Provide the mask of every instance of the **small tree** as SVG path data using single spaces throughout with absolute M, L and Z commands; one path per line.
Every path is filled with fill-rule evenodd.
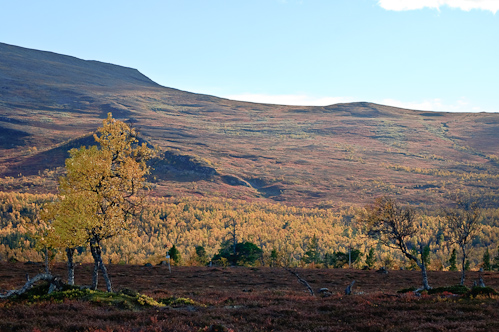
M 462 255 L 461 260 L 461 267 L 462 271 L 460 284 L 463 285 L 465 280 L 466 263 L 473 238 L 477 235 L 481 228 L 481 210 L 479 207 L 477 202 L 470 200 L 464 200 L 458 199 L 455 208 L 445 210 L 445 219 L 446 217 L 448 231 L 451 241 L 459 246 Z
M 491 271 L 492 269 L 491 261 L 490 258 L 490 254 L 488 248 L 487 248 L 483 255 L 482 264 L 483 269 L 486 271 Z
M 350 261 L 353 264 L 359 262 L 363 254 L 357 249 L 350 250 L 350 254 L 339 251 L 328 254 L 325 258 L 325 262 L 327 266 L 331 266 L 334 268 L 343 268 L 349 265 Z M 374 251 L 373 254 L 374 256 Z
M 278 251 L 274 248 L 273 248 L 270 254 L 270 256 L 269 263 L 270 267 L 274 267 L 278 265 L 279 259 L 279 255 Z
M 32 222 L 26 225 L 27 227 L 27 232 L 25 236 L 34 240 L 36 250 L 41 253 L 44 258 L 45 274 L 50 274 L 50 269 L 53 258 L 55 258 L 55 253 L 58 249 L 57 245 L 54 245 L 51 240 L 49 234 L 51 234 L 52 230 L 50 223 L 42 216 L 43 210 L 38 213 L 39 218 L 38 222 Z M 15 243 L 11 240 L 7 242 L 10 248 L 14 247 L 18 245 L 22 238 L 19 234 L 15 234 L 14 239 L 15 239 Z
M 450 264 L 449 269 L 449 271 L 456 271 L 458 270 L 457 265 L 457 252 L 455 248 L 452 251 L 451 255 L 448 262 Z
M 263 251 L 255 244 L 251 242 L 247 241 L 246 242 L 238 243 L 237 247 L 236 245 L 237 262 L 240 265 L 247 266 L 251 266 L 255 265 L 256 261 L 262 258 Z
M 195 259 L 198 264 L 203 265 L 201 266 L 207 265 L 209 260 L 205 249 L 203 246 L 200 245 L 195 247 L 195 251 L 196 255 Z
M 409 259 L 415 262 L 422 269 L 422 280 L 424 289 L 431 289 L 428 283 L 426 262 L 424 258 L 424 247 L 428 245 L 427 241 L 423 240 L 418 232 L 418 217 L 415 211 L 409 207 L 400 207 L 393 199 L 386 197 L 382 197 L 375 200 L 373 204 L 367 207 L 358 217 L 358 221 L 368 236 L 378 240 L 385 245 L 399 250 Z M 419 257 L 411 252 L 412 243 L 410 242 L 412 238 L 417 238 L 417 245 L 413 248 L 419 251 Z
M 368 254 L 366 255 L 365 264 L 366 265 L 368 269 L 373 269 L 376 262 L 376 260 L 374 248 L 370 248 Z
M 320 256 L 318 241 L 315 235 L 314 235 L 310 241 L 307 247 L 307 250 L 302 258 L 303 262 L 307 264 L 313 263 L 318 265 L 321 261 L 321 254 Z
M 495 270 L 499 270 L 499 247 L 498 247 L 496 255 L 493 259 L 492 269 Z
M 176 264 L 174 265 L 179 265 L 181 261 L 181 256 L 179 251 L 174 244 L 168 251 L 168 253 L 171 259 Z
M 382 261 L 385 268 L 386 269 L 392 269 L 394 267 L 395 263 L 395 261 L 390 253 L 387 253 L 384 257 Z
M 257 260 L 261 258 L 263 251 L 256 245 L 248 241 L 239 243 L 238 242 L 234 250 L 233 243 L 231 240 L 223 241 L 218 253 L 213 257 L 212 261 L 220 263 L 225 259 L 229 263 L 232 265 L 247 266 L 247 265 L 251 266 L 254 265 Z
M 237 234 L 238 230 L 238 220 L 237 220 L 235 215 L 231 214 L 225 224 L 230 230 L 229 229 L 229 234 L 232 239 L 232 245 L 233 255 L 236 256 L 236 250 L 238 242 Z

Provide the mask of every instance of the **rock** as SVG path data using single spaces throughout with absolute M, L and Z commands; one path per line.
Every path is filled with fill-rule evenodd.
M 323 296 L 323 298 L 332 296 L 332 294 L 329 290 L 328 288 L 321 288 L 318 290 L 318 294 L 319 293 L 322 298 Z
M 388 271 L 384 268 L 386 267 L 382 267 L 376 271 L 377 273 L 388 274 Z

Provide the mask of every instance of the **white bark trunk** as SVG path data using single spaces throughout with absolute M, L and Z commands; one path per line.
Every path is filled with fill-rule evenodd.
M 460 285 L 464 285 L 465 279 L 466 261 L 466 255 L 465 250 L 462 250 L 463 254 L 462 261 L 461 267 L 462 265 L 462 271 L 461 276 Z
M 67 263 L 68 273 L 68 282 L 67 280 L 68 285 L 74 285 L 74 260 L 73 260 L 75 248 L 66 248 L 66 253 L 68 261 Z
M 98 270 L 100 269 L 106 283 L 106 288 L 108 292 L 112 292 L 112 285 L 106 268 L 102 260 L 102 256 L 100 247 L 99 243 L 95 238 L 90 241 L 91 252 L 94 259 L 94 267 L 93 280 L 92 289 L 97 289 L 98 277 Z
M 32 287 L 36 282 L 41 281 L 48 281 L 51 285 L 50 289 L 58 289 L 62 288 L 63 283 L 60 279 L 51 275 L 52 274 L 42 273 L 44 274 L 39 274 L 32 278 L 27 281 L 24 286 L 20 289 L 8 291 L 8 292 L 4 294 L 0 294 L 0 299 L 5 299 L 16 295 L 20 295 L 24 293 Z

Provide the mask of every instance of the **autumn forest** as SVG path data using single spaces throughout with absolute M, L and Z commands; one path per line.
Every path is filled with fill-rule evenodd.
M 300 321 L 309 324 L 305 329 L 314 330 L 314 314 L 339 310 L 333 300 L 363 308 L 365 314 L 381 317 L 374 302 L 395 312 L 394 298 L 405 306 L 438 307 L 438 301 L 450 301 L 445 322 L 451 329 L 455 311 L 465 311 L 453 296 L 475 299 L 471 283 L 486 289 L 488 298 L 496 299 L 499 294 L 485 286 L 484 281 L 496 285 L 499 266 L 499 122 L 498 114 L 457 114 L 409 110 L 363 102 L 316 107 L 302 107 L 239 102 L 162 87 L 134 69 L 0 44 L 0 80 L 0 266 L 14 277 L 1 275 L 0 297 L 18 296 L 22 304 L 16 310 L 18 331 L 33 331 L 44 323 L 23 326 L 23 305 L 43 299 L 65 312 L 84 299 L 93 305 L 77 309 L 94 317 L 94 304 L 107 303 L 151 329 L 162 314 L 137 314 L 136 308 L 185 310 L 185 316 L 176 316 L 185 331 L 229 331 L 244 314 L 227 314 L 228 310 L 253 310 L 254 317 L 269 315 L 268 321 L 254 323 L 259 329 L 278 330 L 287 324 L 283 317 L 295 317 L 297 303 L 311 311 Z M 26 282 L 25 291 L 37 281 L 49 281 L 49 288 L 23 296 L 12 289 Z M 97 325 L 84 321 L 72 330 L 95 330 Z M 203 288 L 206 282 L 219 285 L 196 290 L 187 287 L 185 280 Z M 55 288 L 63 293 L 62 299 L 44 296 Z M 436 303 L 430 295 L 433 290 L 458 284 L 441 290 Z M 246 274 L 254 276 L 244 289 L 240 281 Z M 364 297 L 342 299 L 344 295 L 370 293 Z M 107 317 L 97 326 L 106 332 Z M 331 319 L 321 314 L 323 324 L 333 324 Z M 197 321 L 191 326 L 190 315 L 200 315 Z M 81 279 L 92 286 L 78 288 Z M 380 326 L 390 326 L 393 322 L 387 318 Z M 0 328 L 14 328 L 1 320 Z M 220 329 L 211 321 L 224 321 Z M 31 272 L 24 281 L 23 268 Z M 309 303 L 308 295 L 321 299 Z M 0 310 L 0 317 L 8 317 L 7 311 Z M 359 330 L 371 330 L 367 322 Z M 11 305 L 0 301 L 1 310 Z M 496 304 L 487 302 L 490 313 Z M 204 322 L 203 313 L 213 315 Z M 70 330 L 72 322 L 61 322 Z M 105 286 L 97 283 L 104 276 Z

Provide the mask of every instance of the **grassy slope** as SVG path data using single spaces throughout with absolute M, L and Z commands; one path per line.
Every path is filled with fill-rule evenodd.
M 10 135 L 0 135 L 0 172 L 5 176 L 36 175 L 45 169 L 63 165 L 66 148 L 80 144 L 70 141 L 96 129 L 109 111 L 117 118 L 127 120 L 132 119 L 146 140 L 165 149 L 172 149 L 214 167 L 221 176 L 206 178 L 179 176 L 169 168 L 157 168 L 170 173 L 155 184 L 155 193 L 159 195 L 197 195 L 231 197 L 249 199 L 271 199 L 299 205 L 334 204 L 339 201 L 350 203 L 364 203 L 381 194 L 390 194 L 413 203 L 443 203 L 445 195 L 468 189 L 497 200 L 499 165 L 497 159 L 499 143 L 499 114 L 455 114 L 414 111 L 367 103 L 338 104 L 325 107 L 296 107 L 238 102 L 161 87 L 133 69 L 0 44 L 0 130 Z M 28 178 L 8 180 L 17 184 L 2 189 L 39 191 L 54 190 L 54 181 L 46 181 L 45 189 Z M 234 184 L 222 175 L 233 176 L 252 187 Z M 37 184 L 29 189 L 23 184 L 26 180 Z M 478 173 L 468 180 L 461 175 Z

